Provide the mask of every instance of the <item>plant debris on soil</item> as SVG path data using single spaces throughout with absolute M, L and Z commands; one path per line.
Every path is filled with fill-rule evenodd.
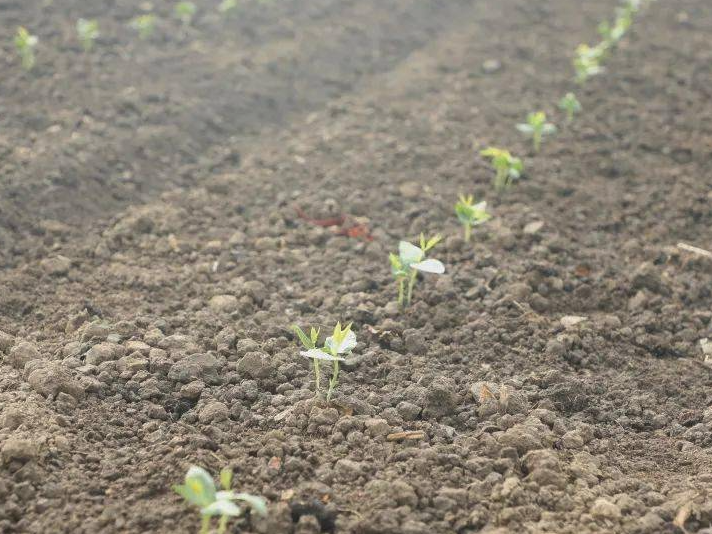
M 0 7 L 0 324 L 0 533 L 198 532 L 197 516 L 171 489 L 193 464 L 213 473 L 232 468 L 236 488 L 268 499 L 268 517 L 247 515 L 231 523 L 231 531 L 257 534 L 712 533 L 712 273 L 712 138 L 712 12 L 708 0 L 657 1 L 640 14 L 601 74 L 576 91 L 583 110 L 534 154 L 514 125 L 534 109 L 562 119 L 555 103 L 572 88 L 571 58 L 576 45 L 596 39 L 596 25 L 614 12 L 617 0 L 592 2 L 509 0 L 331 0 L 248 2 L 229 18 L 203 3 L 189 27 L 171 18 L 172 3 L 154 3 L 160 23 L 154 36 L 142 42 L 127 24 L 141 12 L 140 2 L 4 1 Z M 345 358 L 332 404 L 315 398 L 311 362 L 301 356 L 291 325 L 329 325 L 353 323 L 359 345 Z M 403 239 L 415 242 L 420 233 L 445 236 L 436 249 L 447 273 L 418 282 L 411 307 L 399 310 L 387 256 Z M 493 195 L 491 170 L 477 150 L 501 145 L 526 158 L 526 173 L 505 195 Z M 487 200 L 492 221 L 476 227 L 467 245 L 452 208 L 460 193 Z M 10 39 L 20 25 L 39 35 L 35 69 L 23 72 Z M 98 19 L 100 34 L 89 53 L 74 38 L 76 19 Z

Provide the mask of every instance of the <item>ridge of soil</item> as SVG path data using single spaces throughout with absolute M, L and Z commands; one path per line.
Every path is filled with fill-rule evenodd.
M 241 139 L 239 158 L 228 157 L 234 141 L 214 136 L 181 180 L 160 184 L 160 172 L 151 172 L 154 191 L 76 214 L 93 225 L 79 237 L 60 223 L 61 195 L 39 235 L 24 235 L 10 215 L 1 226 L 11 247 L 0 275 L 0 500 L 0 532 L 165 532 L 197 530 L 196 516 L 169 490 L 193 463 L 215 472 L 230 464 L 239 488 L 269 499 L 271 516 L 235 522 L 235 532 L 306 533 L 711 532 L 712 524 L 712 369 L 702 363 L 699 340 L 712 335 L 712 260 L 676 248 L 679 240 L 712 250 L 710 51 L 712 14 L 702 0 L 655 3 L 640 16 L 601 76 L 577 92 L 585 111 L 533 156 L 512 125 L 539 106 L 559 122 L 554 102 L 571 87 L 568 51 L 593 38 L 597 22 L 611 15 L 616 2 L 585 3 L 503 1 L 452 4 L 397 2 L 407 25 L 381 26 L 402 49 L 360 77 L 355 66 L 341 67 L 354 82 L 348 89 L 315 97 L 311 104 L 285 103 L 266 131 L 234 126 Z M 337 320 L 353 321 L 360 345 L 345 364 L 334 406 L 315 401 L 309 362 L 300 359 L 290 324 L 332 326 Z M 422 231 L 447 236 L 432 253 L 447 265 L 447 275 L 419 280 L 412 308 L 398 311 L 386 256 L 403 236 L 413 239 Z M 500 199 L 491 193 L 491 172 L 472 149 L 497 144 L 525 156 L 526 176 Z M 322 29 L 321 12 L 344 22 L 389 11 L 378 3 L 332 0 L 301 16 L 316 32 L 298 47 L 301 55 Z M 465 245 L 451 207 L 460 192 L 488 199 L 494 218 Z M 374 240 L 346 238 L 297 216 L 296 207 L 318 220 L 342 215 L 368 227 Z M 216 67 L 191 73 L 167 70 L 165 79 L 195 81 Z M 196 111 L 196 132 L 222 109 L 220 99 L 203 114 Z M 153 149 L 174 170 L 175 145 Z M 216 73 L 215 86 L 201 94 L 209 101 L 227 79 Z M 273 23 L 267 15 L 254 22 L 256 31 Z M 176 139 L 201 137 L 188 126 Z M 492 58 L 502 64 L 493 72 L 482 65 Z M 403 432 L 423 432 L 418 439 L 402 440 Z M 156 101 L 157 115 L 171 106 Z M 40 180 L 27 189 L 45 192 Z
M 0 50 L 3 72 L 10 73 L 0 88 L 0 128 L 1 183 L 0 226 L 0 261 L 9 262 L 13 254 L 24 252 L 17 244 L 18 236 L 45 234 L 60 227 L 82 235 L 86 226 L 129 205 L 144 202 L 173 187 L 195 185 L 196 174 L 211 172 L 210 165 L 239 165 L 243 144 L 272 127 L 287 124 L 292 115 L 301 115 L 318 108 L 337 96 L 356 90 L 362 80 L 390 68 L 451 25 L 468 4 L 463 0 L 398 0 L 393 2 L 318 0 L 304 6 L 294 0 L 265 4 L 245 3 L 235 16 L 221 17 L 214 10 L 200 9 L 193 27 L 183 28 L 171 15 L 171 5 L 157 5 L 158 26 L 150 41 L 140 41 L 128 25 L 138 13 L 135 2 L 118 1 L 91 7 L 72 0 L 56 1 L 44 8 L 14 1 L 2 6 L 3 24 L 9 36 L 21 23 L 33 29 L 40 38 L 37 67 L 29 76 L 18 69 L 11 39 L 5 40 Z M 98 44 L 90 55 L 83 53 L 75 37 L 74 21 L 79 17 L 97 17 L 102 32 Z

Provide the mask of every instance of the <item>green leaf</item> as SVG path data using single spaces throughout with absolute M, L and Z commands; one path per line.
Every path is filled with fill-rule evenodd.
M 414 264 L 411 267 L 416 270 L 427 273 L 438 274 L 442 274 L 446 271 L 443 263 L 436 259 L 426 259 L 422 261 Z
M 303 332 L 299 326 L 293 324 L 292 329 L 296 334 L 299 338 L 304 347 L 308 349 L 314 348 L 315 344 L 316 343 L 312 343 L 311 339 Z
M 181 496 L 192 505 L 201 506 L 202 501 L 198 495 L 189 487 L 186 485 L 173 485 L 172 488 L 174 492 Z
M 460 222 L 464 224 L 473 222 L 474 216 L 474 212 L 471 206 L 459 203 L 455 207 L 455 211 L 458 218 Z
M 424 257 L 424 252 L 421 248 L 414 245 L 408 242 L 404 241 L 400 241 L 399 246 L 399 256 L 401 263 L 405 267 L 409 267 L 413 263 L 420 261 Z
M 357 343 L 355 333 L 350 330 L 350 327 L 346 333 L 338 339 L 331 337 L 327 338 L 325 342 L 325 348 L 333 354 L 343 354 L 351 352 Z
M 485 157 L 494 158 L 501 156 L 504 152 L 505 154 L 507 152 L 503 150 L 498 148 L 492 147 L 488 147 L 480 152 L 481 155 Z
M 319 360 L 330 361 L 343 361 L 343 358 L 334 355 L 321 349 L 316 348 L 306 351 L 301 351 L 300 355 L 306 358 Z M 327 343 L 330 338 L 327 338 Z
M 201 509 L 201 514 L 205 516 L 221 516 L 236 517 L 242 515 L 242 509 L 234 503 L 229 500 L 216 500 Z
M 486 211 L 487 205 L 487 201 L 482 201 L 472 207 L 473 213 L 474 224 L 481 224 L 489 220 L 493 216 Z
M 233 472 L 230 468 L 226 467 L 221 470 L 220 475 L 220 481 L 221 487 L 225 490 L 229 490 L 232 484 Z
M 442 237 L 440 235 L 436 235 L 434 236 L 428 240 L 423 250 L 427 252 L 427 251 L 431 249 L 441 241 Z
M 245 502 L 251 507 L 252 511 L 259 515 L 263 517 L 267 515 L 267 503 L 265 499 L 261 497 L 245 493 L 238 493 L 235 497 L 236 499 L 241 500 Z
M 397 279 L 402 277 L 407 276 L 407 272 L 404 266 L 401 261 L 399 256 L 393 253 L 389 253 L 389 258 L 391 266 L 392 275 Z
M 192 503 L 202 507 L 207 505 L 214 501 L 216 490 L 214 482 L 209 473 L 203 468 L 196 466 L 191 466 L 186 475 L 184 485 L 179 487 L 187 488 L 187 491 L 181 494 Z
M 520 123 L 516 125 L 517 130 L 527 135 L 531 135 L 535 132 L 534 131 L 533 127 L 528 124 Z
M 316 329 L 313 327 L 311 327 L 310 335 L 310 339 L 312 347 L 315 347 L 318 339 L 320 329 Z

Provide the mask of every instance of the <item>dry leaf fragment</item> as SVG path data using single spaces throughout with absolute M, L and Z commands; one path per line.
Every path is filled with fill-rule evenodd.
M 507 386 L 503 386 L 500 388 L 499 395 L 499 402 L 502 407 L 506 408 L 508 404 L 510 396 L 509 388 Z
M 708 251 L 704 249 L 681 242 L 677 244 L 677 247 L 688 252 L 692 252 L 692 253 L 712 259 L 712 252 Z
M 168 239 L 168 243 L 170 248 L 176 253 L 180 252 L 180 246 L 178 241 L 174 234 L 170 234 L 167 239 Z
M 487 401 L 492 400 L 496 400 L 494 395 L 487 385 L 483 384 L 480 389 L 479 394 L 479 400 L 480 404 L 484 404 Z
M 692 504 L 688 502 L 679 509 L 673 522 L 674 525 L 685 531 L 684 525 L 690 516 L 692 511 Z
M 566 328 L 570 328 L 588 319 L 584 316 L 565 316 L 560 319 L 560 323 Z

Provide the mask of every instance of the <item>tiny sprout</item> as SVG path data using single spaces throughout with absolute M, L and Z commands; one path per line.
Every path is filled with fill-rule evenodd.
M 465 242 L 470 242 L 471 227 L 482 224 L 489 220 L 491 216 L 486 210 L 487 204 L 485 200 L 475 204 L 473 195 L 465 196 L 461 195 L 455 207 L 455 211 L 458 218 L 463 225 L 464 229 L 464 236 Z
M 88 20 L 81 18 L 76 22 L 76 30 L 80 41 L 85 52 L 89 52 L 93 47 L 95 41 L 99 36 L 99 28 L 97 20 Z
M 518 179 L 523 171 L 524 167 L 521 159 L 513 156 L 506 150 L 493 147 L 489 147 L 479 152 L 483 157 L 490 158 L 493 167 L 496 173 L 494 181 L 495 190 L 500 193 L 507 189 L 511 184 L 514 179 Z
M 603 40 L 609 43 L 613 43 L 617 40 L 613 38 L 612 32 L 613 34 L 613 29 L 610 23 L 606 19 L 605 21 L 600 22 L 597 28 L 599 34 Z
M 582 110 L 582 107 L 580 103 L 574 93 L 569 92 L 565 96 L 561 98 L 558 105 L 561 110 L 565 111 L 567 118 L 567 122 L 571 123 L 573 121 L 574 115 Z
M 517 128 L 519 131 L 532 138 L 533 142 L 534 151 L 539 153 L 543 136 L 553 134 L 556 132 L 556 128 L 554 124 L 546 122 L 546 114 L 541 111 L 533 112 L 528 114 L 526 123 L 517 124 Z
M 23 68 L 27 71 L 31 71 L 36 62 L 35 53 L 35 49 L 39 41 L 37 37 L 29 33 L 28 30 L 23 27 L 19 27 L 16 34 L 14 42 L 22 63 Z
M 630 28 L 633 21 L 633 15 L 637 9 L 628 5 L 617 9 L 617 15 L 613 25 L 606 21 L 602 21 L 598 27 L 598 32 L 603 39 L 604 43 L 607 47 L 611 47 L 615 46 Z
M 573 61 L 576 73 L 576 79 L 577 83 L 582 84 L 591 77 L 602 73 L 604 69 L 601 64 L 608 50 L 607 42 L 603 42 L 593 47 L 583 44 L 579 45 L 576 50 L 576 55 Z
M 189 26 L 191 23 L 197 11 L 197 7 L 193 2 L 189 1 L 182 1 L 175 4 L 174 12 L 175 16 L 179 19 L 184 26 Z
M 219 5 L 217 10 L 221 13 L 227 13 L 237 8 L 238 4 L 237 0 L 223 0 Z
M 405 241 L 399 241 L 399 254 L 391 253 L 389 257 L 393 276 L 398 283 L 398 304 L 402 306 L 411 304 L 412 292 L 419 272 L 438 274 L 442 274 L 446 271 L 443 263 L 436 259 L 426 259 L 426 253 L 442 239 L 438 234 L 427 241 L 421 232 L 419 247 Z M 407 293 L 405 293 L 405 285 L 408 280 Z
M 301 356 L 312 359 L 314 363 L 316 394 L 320 396 L 320 361 L 330 361 L 332 365 L 332 376 L 329 382 L 329 387 L 327 392 L 326 401 L 329 402 L 338 383 L 340 368 L 340 362 L 345 360 L 342 356 L 351 353 L 357 343 L 355 334 L 351 329 L 351 323 L 342 329 L 340 322 L 335 327 L 332 336 L 327 337 L 322 348 L 316 348 L 319 331 L 312 328 L 308 337 L 298 326 L 294 325 L 293 329 L 306 349 L 305 351 L 300 351 Z
M 155 30 L 156 17 L 152 14 L 146 14 L 135 17 L 130 23 L 129 26 L 139 34 L 139 38 L 143 40 L 149 39 Z
M 187 502 L 200 508 L 201 522 L 200 534 L 208 534 L 212 517 L 220 516 L 218 534 L 224 534 L 227 530 L 227 524 L 230 517 L 237 517 L 243 514 L 243 509 L 236 505 L 233 501 L 242 501 L 248 505 L 254 513 L 264 517 L 267 513 L 266 501 L 261 497 L 243 493 L 235 493 L 230 488 L 232 481 L 232 471 L 227 468 L 223 469 L 220 474 L 220 480 L 223 491 L 217 491 L 213 478 L 205 469 L 197 466 L 191 466 L 186 474 L 184 485 L 174 485 L 172 489 L 184 498 Z

